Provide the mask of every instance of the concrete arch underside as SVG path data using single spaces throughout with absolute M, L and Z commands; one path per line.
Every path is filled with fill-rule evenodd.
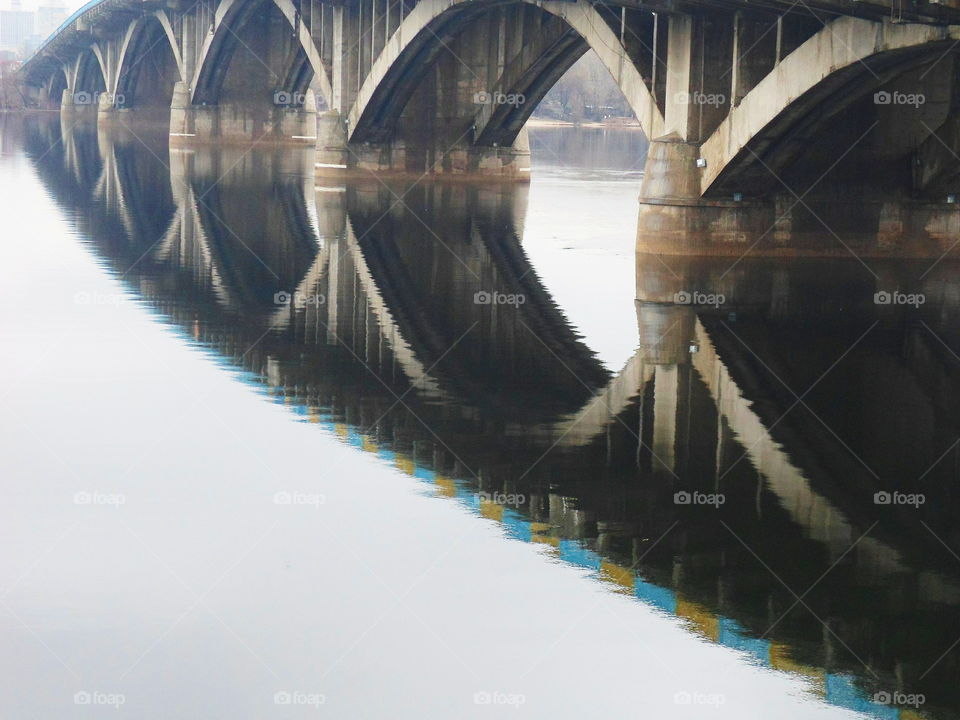
M 169 119 L 169 110 L 175 84 L 182 79 L 182 62 L 178 47 L 170 42 L 169 24 L 161 11 L 153 15 L 146 15 L 134 21 L 126 32 L 119 50 L 110 91 L 113 97 L 107 98 L 116 109 L 132 110 L 150 115 L 150 119 L 165 122 Z
M 812 137 L 854 104 L 916 68 L 929 65 L 915 86 L 917 92 L 925 79 L 927 89 L 952 69 L 951 47 L 960 37 L 960 27 L 943 27 L 879 23 L 846 17 L 832 21 L 785 58 L 748 93 L 702 144 L 699 155 L 707 161 L 700 180 L 701 194 L 707 195 L 727 178 L 759 158 L 772 169 L 785 167 L 803 151 L 796 139 Z M 923 104 L 943 101 L 928 91 Z M 942 61 L 939 74 L 934 67 Z
M 539 14 L 557 19 L 561 29 L 532 51 L 517 47 L 512 69 L 510 59 L 503 57 L 510 49 L 499 49 L 501 56 L 492 77 L 476 78 L 482 86 L 474 92 L 501 93 L 505 96 L 523 95 L 526 101 L 521 104 L 500 103 L 492 112 L 477 111 L 478 139 L 509 145 L 544 94 L 587 49 L 594 50 L 620 88 L 648 136 L 658 136 L 662 129 L 663 119 L 652 94 L 618 38 L 593 6 L 583 0 L 564 2 L 479 3 L 468 0 L 421 0 L 391 38 L 362 83 L 348 114 L 348 137 L 353 142 L 384 139 L 418 86 L 432 69 L 440 56 L 453 53 L 449 45 L 456 39 L 470 33 L 483 35 L 479 20 L 493 13 L 511 9 L 530 9 L 526 19 Z M 489 109 L 492 102 L 481 106 Z M 456 62 L 469 63 L 454 57 Z

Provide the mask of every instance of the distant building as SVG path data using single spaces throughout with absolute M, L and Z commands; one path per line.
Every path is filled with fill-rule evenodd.
M 38 8 L 36 12 L 36 18 L 35 31 L 42 41 L 48 37 L 65 21 L 68 16 L 68 12 L 65 7 L 54 5 L 43 5 Z
M 19 3 L 15 3 L 13 9 L 5 10 L 0 10 L 0 50 L 8 50 L 16 52 L 21 52 L 30 45 L 32 38 L 36 33 L 35 27 L 36 21 L 36 12 L 26 11 L 19 8 Z
M 13 0 L 9 9 L 0 10 L 0 50 L 13 52 L 21 57 L 34 49 L 60 26 L 69 15 L 67 8 L 59 4 L 59 0 L 51 0 L 34 11 L 22 9 L 19 0 Z

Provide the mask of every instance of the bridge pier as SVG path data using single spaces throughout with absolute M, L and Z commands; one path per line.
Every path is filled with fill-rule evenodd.
M 754 220 L 742 205 L 727 199 L 703 198 L 701 144 L 721 123 L 735 101 L 746 93 L 748 72 L 761 62 L 761 49 L 755 49 L 747 63 L 744 42 L 759 42 L 749 31 L 750 27 L 739 12 L 730 17 L 705 14 L 701 16 L 671 15 L 668 22 L 668 42 L 666 55 L 663 135 L 651 139 L 641 188 L 637 235 L 637 252 L 702 252 L 715 234 L 724 239 L 745 237 Z
M 316 162 L 316 175 L 330 175 L 339 174 L 347 169 L 350 154 L 347 145 L 346 127 L 338 110 L 329 110 L 319 114 L 317 123 Z
M 59 103 L 62 98 L 52 98 L 48 87 L 44 86 L 39 88 L 27 88 L 29 95 L 33 95 L 36 101 L 37 107 L 44 109 L 59 109 Z
M 821 196 L 812 198 L 786 192 L 743 200 L 641 196 L 637 227 L 636 252 L 678 256 L 777 257 L 939 258 L 950 252 L 960 234 L 960 207 L 949 194 L 936 198 L 911 197 L 904 193 L 879 193 L 874 197 L 863 197 L 859 188 L 847 188 L 831 198 Z
M 95 120 L 97 116 L 97 106 L 91 102 L 85 100 L 87 96 L 81 93 L 75 93 L 68 88 L 63 90 L 61 100 L 60 110 L 61 118 L 66 120 L 75 121 L 84 119 Z
M 198 105 L 191 102 L 190 92 L 185 83 L 176 82 L 170 107 L 170 141 L 179 144 L 190 142 L 218 142 L 257 143 L 261 142 L 302 145 L 315 143 L 317 139 L 317 124 L 316 101 L 313 91 L 308 89 L 304 94 L 302 107 L 277 104 L 272 108 L 257 106 L 248 107 L 240 103 L 212 105 Z
M 103 126 L 110 125 L 117 115 L 121 110 L 117 102 L 115 94 L 111 93 L 102 93 L 97 96 L 97 118 L 98 126 Z
M 773 203 L 736 202 L 732 199 L 705 199 L 700 195 L 701 173 L 697 163 L 700 153 L 700 143 L 685 142 L 675 133 L 650 142 L 641 188 L 637 232 L 637 251 L 673 254 L 722 254 L 725 249 L 741 252 L 778 221 Z M 791 235 L 781 233 L 776 239 L 785 244 Z
M 530 177 L 530 150 L 528 133 L 525 127 L 520 131 L 512 145 L 503 147 L 486 147 L 473 145 L 465 141 L 452 146 L 408 144 L 403 138 L 381 143 L 368 143 L 352 144 L 347 141 L 345 129 L 335 110 L 321 114 L 318 124 L 316 171 L 317 176 L 367 176 L 371 174 L 391 176 L 426 176 L 449 179 L 484 179 L 528 182 Z

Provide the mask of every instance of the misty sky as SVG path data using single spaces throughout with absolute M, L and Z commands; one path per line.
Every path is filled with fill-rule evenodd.
M 67 8 L 70 13 L 84 5 L 87 0 L 21 0 L 20 5 L 21 9 L 34 10 L 40 6 L 50 6 L 59 5 Z M 11 0 L 0 0 L 0 8 L 5 9 L 10 9 L 14 6 Z

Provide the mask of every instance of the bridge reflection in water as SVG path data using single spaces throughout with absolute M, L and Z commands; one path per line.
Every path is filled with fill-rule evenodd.
M 912 267 L 875 265 L 879 280 L 855 263 L 719 261 L 638 259 L 638 350 L 615 375 L 605 368 L 556 306 L 522 249 L 526 187 L 463 184 L 390 187 L 378 183 L 316 187 L 309 151 L 176 150 L 138 139 L 37 121 L 26 124 L 26 146 L 51 194 L 72 214 L 96 253 L 127 282 L 137 298 L 275 402 L 422 481 L 425 488 L 502 524 L 506 536 L 538 544 L 618 591 L 683 619 L 692 631 L 743 652 L 753 661 L 808 678 L 811 690 L 831 703 L 882 718 L 955 717 L 960 711 L 960 651 L 950 644 L 960 635 L 960 562 L 948 548 L 960 548 L 954 488 L 960 462 L 957 415 L 960 295 L 947 267 L 938 266 L 911 288 Z M 883 286 L 925 293 L 922 308 L 877 306 L 872 295 Z M 675 294 L 699 287 L 726 295 L 721 308 L 675 304 Z M 874 493 L 894 490 L 926 496 L 920 507 L 876 505 Z M 919 709 L 876 702 L 879 693 L 924 694 Z M 476 302 L 482 292 L 524 297 L 520 305 Z M 721 493 L 720 507 L 683 501 Z

